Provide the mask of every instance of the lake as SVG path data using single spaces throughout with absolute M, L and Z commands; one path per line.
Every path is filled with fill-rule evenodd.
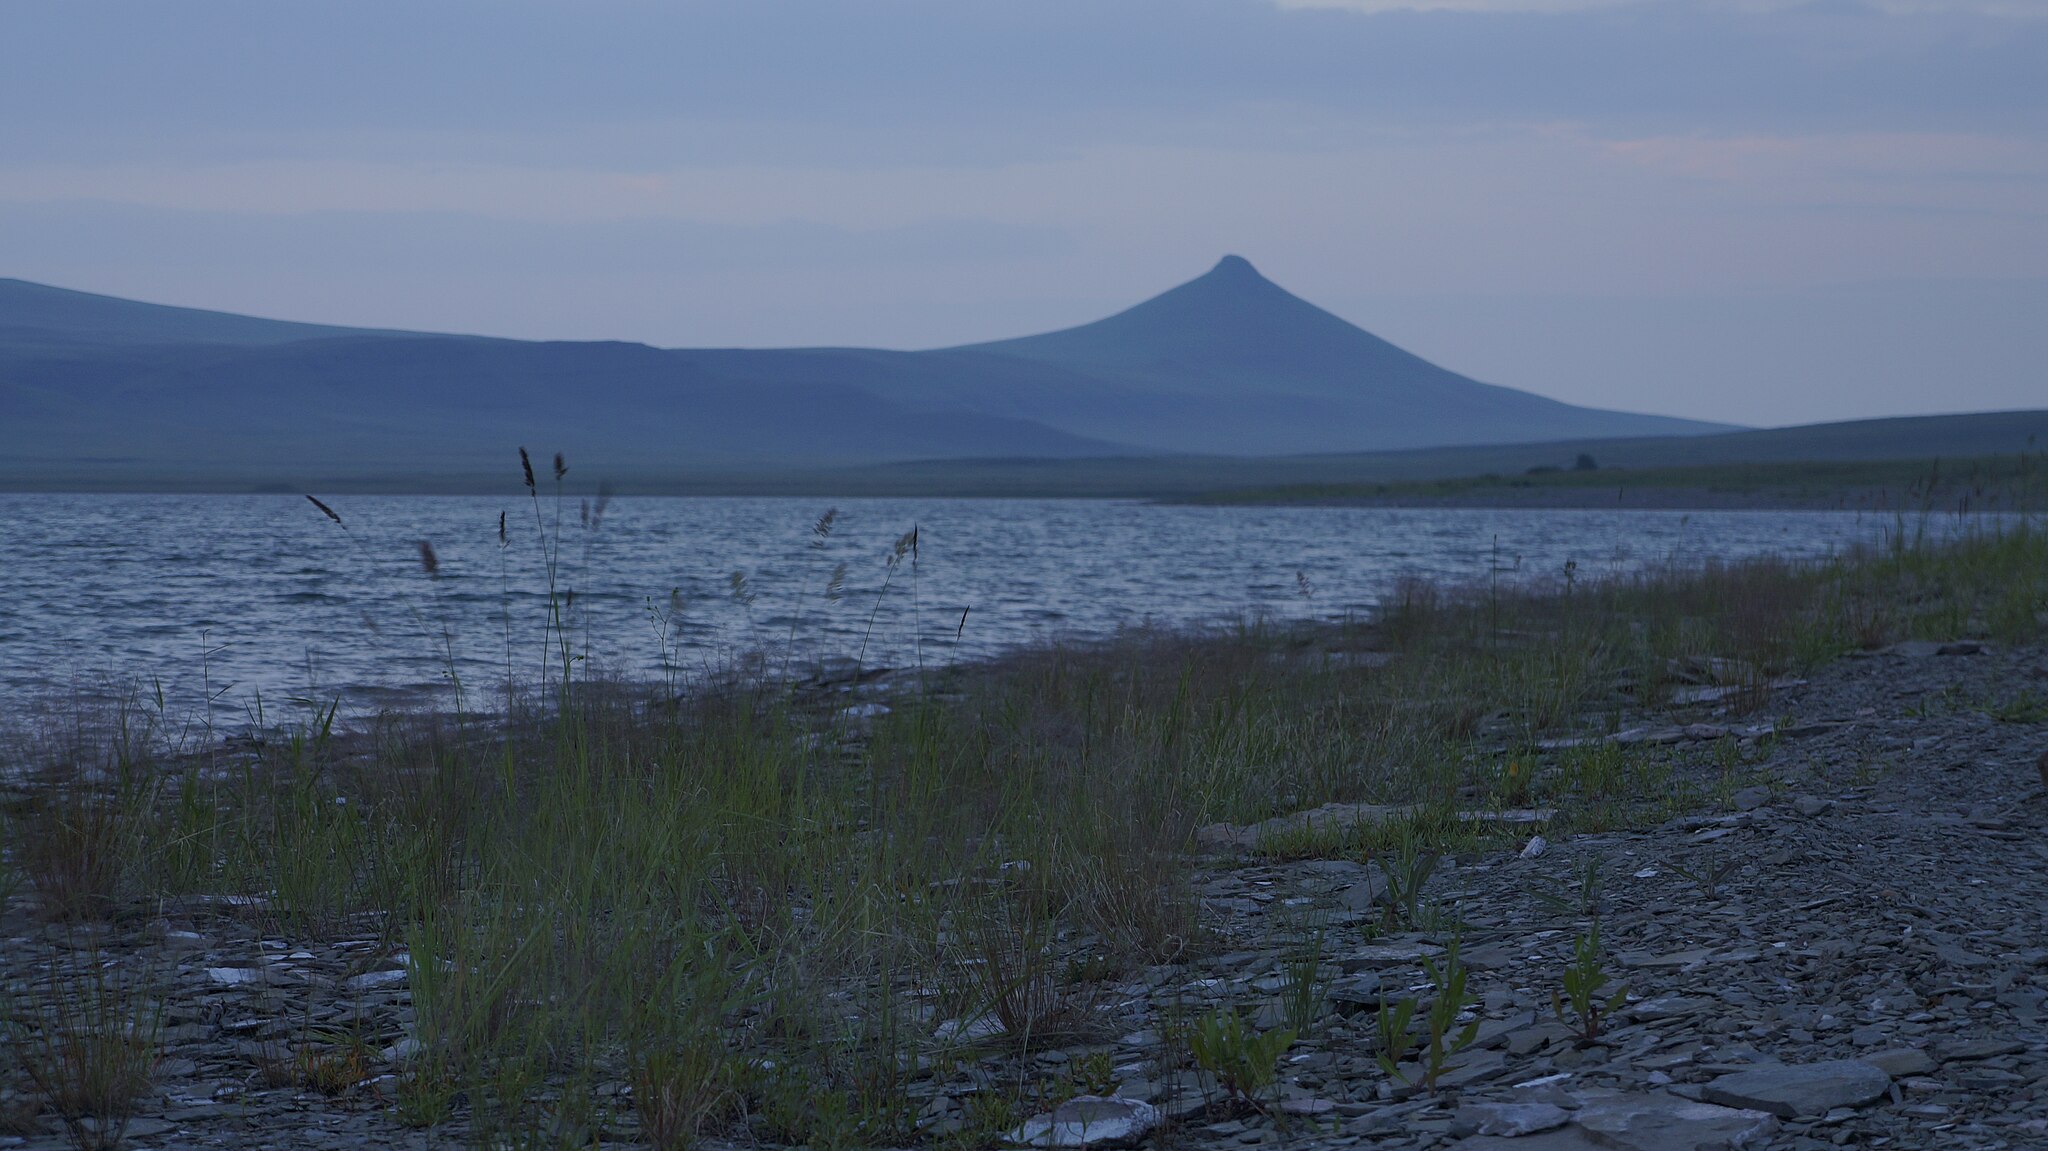
M 1776 553 L 1810 557 L 1881 539 L 1894 519 L 1843 512 L 1188 507 L 1101 500 L 618 498 L 598 515 L 576 498 L 334 497 L 338 525 L 300 496 L 0 494 L 0 702 L 16 710 L 27 701 L 102 696 L 111 685 L 133 684 L 189 710 L 209 699 L 221 717 L 246 716 L 259 699 L 273 717 L 297 700 L 344 698 L 351 710 L 444 698 L 451 668 L 477 704 L 507 678 L 536 684 L 548 659 L 549 572 L 579 660 L 647 680 L 724 665 L 738 651 L 760 649 L 773 667 L 861 657 L 868 666 L 954 662 L 1049 638 L 1104 636 L 1131 625 L 1187 625 L 1243 618 L 1335 618 L 1369 609 L 1405 574 L 1456 581 L 1556 579 L 1570 560 L 1581 578 L 1660 564 Z M 915 525 L 918 547 L 891 565 L 895 544 Z M 828 505 L 838 509 L 828 533 L 813 530 Z M 420 541 L 431 544 L 436 570 L 427 573 Z

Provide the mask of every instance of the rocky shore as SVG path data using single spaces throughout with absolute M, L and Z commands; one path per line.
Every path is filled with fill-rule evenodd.
M 1442 859 L 1426 885 L 1430 914 L 1420 925 L 1389 918 L 1384 872 L 1352 858 L 1274 858 L 1247 829 L 1219 829 L 1194 865 L 1212 939 L 1188 962 L 1115 972 L 1085 988 L 1087 1039 L 1018 1058 L 994 1043 L 919 1062 L 907 1091 L 926 1141 L 934 1146 L 971 1128 L 977 1094 L 996 1081 L 1062 1084 L 1006 1141 L 1041 1146 L 1457 1148 L 1461 1151 L 1758 1148 L 2023 1148 L 2048 1146 L 2048 715 L 2025 705 L 2048 697 L 2048 650 L 1912 643 L 1822 667 L 1742 716 L 1714 696 L 1611 737 L 1673 747 L 1732 744 L 1746 750 L 1741 777 L 1714 806 L 1651 827 L 1583 834 L 1546 826 L 1542 809 L 1511 813 L 1514 844 Z M 407 957 L 371 935 L 316 942 L 271 936 L 245 905 L 190 899 L 111 926 L 44 926 L 16 894 L 0 922 L 0 977 L 27 989 L 84 953 L 108 969 L 148 967 L 161 1003 L 162 1060 L 124 1140 L 139 1148 L 440 1147 L 470 1139 L 462 1119 L 410 1129 L 395 1114 L 396 1084 L 416 1046 Z M 1390 1076 L 1377 1062 L 1379 1005 L 1413 995 L 1425 1004 L 1455 936 L 1477 1032 L 1428 1091 L 1411 1065 Z M 1258 1028 L 1300 1025 L 1272 1083 L 1247 1104 L 1187 1057 L 1181 1022 L 1218 1005 L 1245 1008 Z M 1590 1041 L 1555 998 L 1575 944 L 1596 921 L 1611 992 L 1627 993 Z M 70 1139 L 17 1080 L 0 1080 L 0 1148 L 55 1149 Z M 623 1082 L 599 1088 L 620 1102 L 593 1137 L 623 1147 L 641 1137 Z M 934 1029 L 966 1036 L 983 1023 L 951 1020 Z M 1299 938 L 1320 939 L 1305 967 Z

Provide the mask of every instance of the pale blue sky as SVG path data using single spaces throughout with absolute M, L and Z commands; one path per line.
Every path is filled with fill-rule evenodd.
M 15 0 L 0 11 L 0 274 L 161 301 L 331 322 L 679 345 L 857 343 L 916 348 L 1010 335 L 1092 319 L 1242 253 L 1282 285 L 1456 370 L 1578 402 L 1761 424 L 2048 402 L 2048 0 L 755 0 L 292 4 Z

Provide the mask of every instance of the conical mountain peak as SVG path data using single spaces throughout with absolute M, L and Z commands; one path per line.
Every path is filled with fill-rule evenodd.
M 1111 317 L 1076 328 L 978 346 L 982 350 L 1084 370 L 1135 371 L 1172 380 L 1176 388 L 1198 387 L 1222 365 L 1250 368 L 1268 384 L 1285 383 L 1314 393 L 1353 390 L 1361 364 L 1422 363 L 1340 318 L 1296 296 L 1265 277 L 1243 256 L 1226 255 L 1205 273 Z M 1239 387 L 1244 373 L 1232 370 L 1222 387 Z
M 1233 254 L 1225 254 L 1206 276 L 1216 278 L 1248 278 L 1265 279 L 1245 257 Z

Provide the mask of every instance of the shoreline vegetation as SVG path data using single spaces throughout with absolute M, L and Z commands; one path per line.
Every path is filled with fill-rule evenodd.
M 1819 461 L 1638 468 L 1601 467 L 1591 452 L 1580 454 L 1575 466 L 1536 465 L 1517 475 L 1487 474 L 1439 480 L 1364 484 L 1306 484 L 1221 491 L 1179 501 L 1214 506 L 1311 506 L 1827 510 L 1915 514 L 2024 512 L 2048 506 L 2048 465 L 2040 456 L 2020 455 L 1938 460 Z
M 1815 562 L 1763 560 L 1591 579 L 1568 567 L 1548 586 L 1406 584 L 1371 618 L 1340 625 L 1127 634 L 1095 645 L 1038 647 L 987 663 L 805 685 L 739 674 L 683 692 L 594 682 L 577 661 L 566 602 L 536 622 L 560 658 L 504 715 L 388 715 L 348 733 L 325 716 L 212 742 L 137 703 L 22 734 L 0 773 L 0 928 L 15 941 L 0 964 L 0 1134 L 100 1148 L 283 1095 L 307 1125 L 346 1115 L 370 1141 L 479 1146 L 699 1145 L 992 1147 L 1021 1122 L 1139 1077 L 1197 1084 L 1153 1120 L 1319 1122 L 1320 1110 L 1280 1106 L 1276 1070 L 1329 1010 L 1335 932 L 1421 955 L 1429 993 L 1379 996 L 1372 1049 L 1391 1100 L 1434 1099 L 1474 1036 L 1457 941 L 1479 927 L 1437 896 L 1439 867 L 1536 848 L 1530 839 L 1645 828 L 1730 802 L 1781 736 L 1773 701 L 1830 660 L 1908 640 L 2037 645 L 2048 630 L 2048 533 L 2024 520 L 1938 546 L 1898 533 L 1886 547 Z M 1268 940 L 1240 938 L 1208 886 L 1214 868 L 1309 861 L 1377 877 L 1378 892 L 1346 923 L 1302 918 Z M 1610 1000 L 1597 917 L 1559 991 L 1557 1014 L 1595 1041 Z M 1291 956 L 1258 995 L 1172 992 L 1196 965 L 1253 949 Z M 170 1064 L 203 1051 L 230 1070 L 208 1101 L 145 1106 Z M 1632 740 L 1626 733 L 1717 718 L 1714 739 Z
M 1697 506 L 1858 507 L 1917 510 L 1913 492 L 1933 474 L 1945 485 L 1936 510 L 1983 506 L 1969 486 L 1953 487 L 1954 476 L 1972 470 L 1984 473 L 1994 489 L 2039 493 L 2042 445 L 2048 444 L 2048 409 L 1879 419 L 1692 436 L 1598 439 L 1289 456 L 1149 455 L 1066 458 L 949 458 L 863 464 L 771 463 L 678 469 L 672 445 L 654 456 L 602 451 L 608 470 L 570 480 L 573 495 L 595 496 L 603 486 L 620 496 L 709 496 L 997 498 L 1083 498 L 1218 502 L 1297 498 L 1400 499 L 1427 506 L 1449 499 L 1493 498 L 1524 507 L 1532 499 L 1586 499 L 1589 506 L 1630 506 L 1629 500 L 1704 501 Z M 72 458 L 27 451 L 0 460 L 0 493 L 510 495 L 497 453 L 438 452 L 430 465 L 378 462 L 361 454 L 334 461 L 310 450 L 271 460 L 233 464 L 202 454 L 170 462 L 119 456 Z M 1595 459 L 1602 475 L 1522 484 L 1521 480 L 1572 469 L 1581 455 Z

